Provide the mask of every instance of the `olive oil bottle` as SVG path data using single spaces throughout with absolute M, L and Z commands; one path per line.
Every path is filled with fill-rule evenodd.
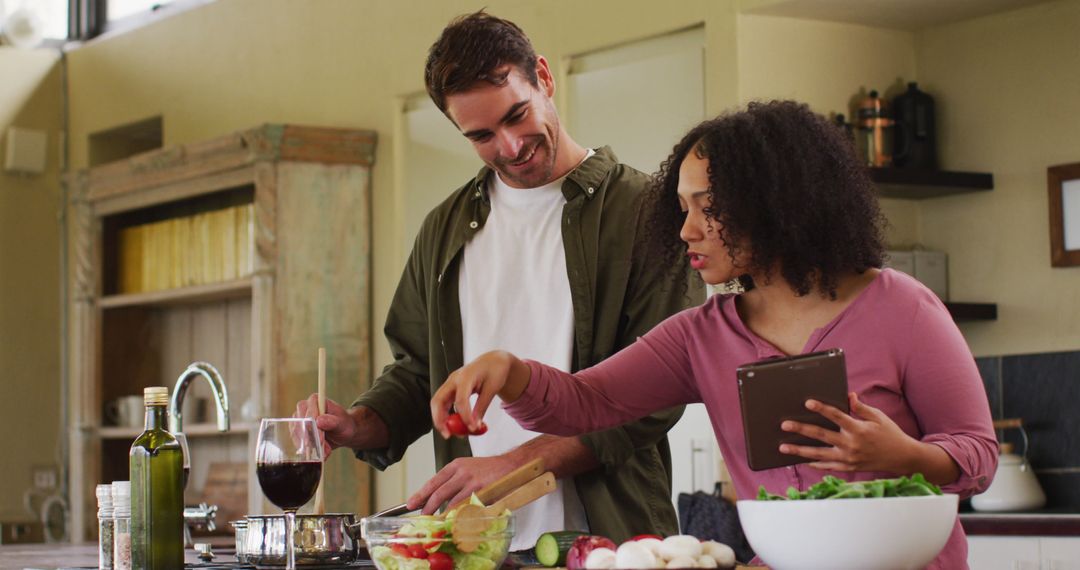
M 164 387 L 149 387 L 144 390 L 145 418 L 145 430 L 132 444 L 129 455 L 131 491 L 131 529 L 132 567 L 144 570 L 176 570 L 183 567 L 184 558 L 183 511 L 183 455 L 179 442 L 166 430 L 167 420 L 168 389 Z

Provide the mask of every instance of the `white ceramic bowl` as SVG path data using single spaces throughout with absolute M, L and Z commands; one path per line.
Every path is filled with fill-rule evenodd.
M 900 570 L 922 568 L 937 556 L 947 541 L 954 527 L 958 510 L 958 496 L 953 493 L 941 496 L 779 501 L 740 500 L 737 504 L 741 525 L 750 544 L 760 558 L 773 570 Z

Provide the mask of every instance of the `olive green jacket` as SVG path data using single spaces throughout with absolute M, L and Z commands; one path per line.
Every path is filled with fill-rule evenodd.
M 703 289 L 694 283 L 687 287 L 671 278 L 671 271 L 643 258 L 641 202 L 649 177 L 621 163 L 605 146 L 567 175 L 561 189 L 567 201 L 563 210 L 563 238 L 575 322 L 573 364 L 575 370 L 596 364 L 629 344 L 665 318 L 703 299 Z M 410 444 L 433 429 L 428 406 L 431 396 L 451 372 L 464 365 L 458 279 L 464 246 L 483 226 L 491 210 L 486 187 L 491 171 L 487 167 L 429 214 L 422 225 L 393 300 L 384 329 L 395 358 L 370 389 L 352 404 L 370 407 L 388 424 L 390 438 L 388 448 L 356 453 L 359 458 L 382 470 L 401 459 Z M 671 460 L 666 434 L 684 411 L 680 406 L 610 430 L 580 436 L 603 466 L 574 478 L 592 532 L 619 542 L 640 533 L 674 534 L 679 526 L 671 501 Z M 448 441 L 436 435 L 434 443 L 438 468 L 457 457 L 472 455 L 466 437 Z

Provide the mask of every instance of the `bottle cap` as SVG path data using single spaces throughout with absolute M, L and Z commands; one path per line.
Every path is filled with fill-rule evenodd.
M 126 516 L 130 514 L 131 498 L 131 488 L 130 481 L 114 481 L 112 484 L 112 497 L 115 514 L 119 516 Z
M 169 396 L 167 387 L 159 386 L 149 387 L 144 389 L 144 403 L 147 405 L 164 405 L 168 403 Z
M 99 516 L 111 516 L 113 509 L 112 484 L 98 484 L 95 491 L 98 502 L 99 512 Z

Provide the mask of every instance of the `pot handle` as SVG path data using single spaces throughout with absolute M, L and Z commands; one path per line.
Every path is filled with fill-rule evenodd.
M 362 536 L 362 524 L 363 518 L 361 518 L 352 524 L 345 523 L 344 528 L 346 532 L 354 541 L 360 542 L 363 541 L 366 545 L 366 541 Z
M 993 426 L 995 430 L 1012 429 L 1019 429 L 1023 444 L 1023 450 L 1021 454 L 1022 462 L 1020 467 L 1021 471 L 1026 471 L 1028 468 L 1027 456 L 1029 448 L 1029 439 L 1021 418 L 1010 418 L 1006 419 L 998 420 L 993 421 Z
M 1008 419 L 994 420 L 993 425 L 994 429 L 1022 428 L 1022 418 L 1010 418 Z

